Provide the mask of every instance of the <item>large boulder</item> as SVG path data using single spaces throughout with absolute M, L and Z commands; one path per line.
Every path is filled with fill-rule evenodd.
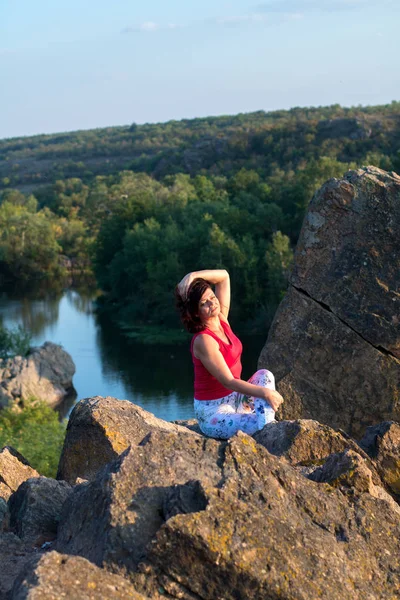
M 73 391 L 72 379 L 75 372 L 75 366 L 70 355 L 59 345 L 46 341 L 41 347 L 33 348 L 26 357 L 17 356 L 9 359 L 0 359 L 0 407 L 5 406 L 15 401 L 26 401 L 35 398 L 46 401 L 50 406 L 57 406 L 67 395 Z
M 39 557 L 33 558 L 26 564 L 22 573 L 17 579 L 10 596 L 10 600 L 58 600 L 62 599 L 71 600 L 146 600 L 144 596 L 138 593 L 128 581 L 117 575 L 112 574 L 98 567 L 81 557 L 62 555 L 53 551 Z
M 166 518 L 166 513 L 171 514 L 174 510 L 173 505 L 184 503 L 195 506 L 196 511 L 205 506 L 202 491 L 191 482 L 200 481 L 208 486 L 217 484 L 221 478 L 221 469 L 219 465 L 221 446 L 219 442 L 198 436 L 158 430 L 149 434 L 139 446 L 132 446 L 115 462 L 109 466 L 91 483 L 76 486 L 73 492 L 64 505 L 58 533 L 57 549 L 62 552 L 81 555 L 98 565 L 106 562 L 118 568 L 125 565 L 133 571 L 144 555 L 146 547 Z
M 39 473 L 31 467 L 21 454 L 10 446 L 5 446 L 0 451 L 0 495 L 3 499 L 8 500 L 12 493 L 16 491 L 21 484 L 28 479 L 31 478 L 39 477 Z
M 71 487 L 68 483 L 44 477 L 29 479 L 21 484 L 16 492 L 12 494 L 8 501 L 10 516 L 10 526 L 20 538 L 35 545 L 39 545 L 55 539 L 63 503 L 72 491 Z
M 68 423 L 66 435 L 58 469 L 57 478 L 74 484 L 78 478 L 89 480 L 93 479 L 99 470 L 116 458 L 131 445 L 137 445 L 149 432 L 158 430 L 183 433 L 189 435 L 198 435 L 189 429 L 160 419 L 131 402 L 110 397 L 98 397 L 86 398 L 77 403 L 72 412 Z
M 400 177 L 373 167 L 348 172 L 341 180 L 331 179 L 316 193 L 310 204 L 299 239 L 288 293 L 278 309 L 265 346 L 260 356 L 259 367 L 274 371 L 278 387 L 286 401 L 281 414 L 287 419 L 312 418 L 358 436 L 369 425 L 385 420 L 400 420 L 400 404 L 398 392 L 400 384 L 400 296 L 398 292 L 400 260 Z
M 331 599 L 353 598 L 359 600 L 367 598 L 382 599 L 396 597 L 400 584 L 400 514 L 387 498 L 372 496 L 367 485 L 351 493 L 344 493 L 339 487 L 312 481 L 304 477 L 285 461 L 272 455 L 252 438 L 242 433 L 225 442 L 171 432 L 155 431 L 146 436 L 139 446 L 132 447 L 88 484 L 77 486 L 64 505 L 57 543 L 59 551 L 86 557 L 98 565 L 130 578 L 137 590 L 154 599 L 171 596 L 186 599 L 200 598 L 204 600 L 248 598 L 262 600 L 266 598 Z

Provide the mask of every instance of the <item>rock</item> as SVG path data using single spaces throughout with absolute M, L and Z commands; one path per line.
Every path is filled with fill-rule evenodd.
M 128 401 L 118 400 L 111 397 L 95 397 L 82 400 L 74 407 L 69 420 L 64 445 L 61 456 L 57 475 L 57 479 L 62 479 L 74 485 L 77 478 L 90 480 L 94 478 L 97 472 L 110 462 L 114 460 L 130 445 L 137 445 L 150 431 L 159 430 L 185 433 L 189 435 L 196 435 L 188 429 L 157 418 L 152 414 Z
M 0 407 L 5 406 L 17 400 L 28 401 L 32 398 L 43 400 L 52 406 L 58 405 L 73 388 L 72 383 L 72 378 L 75 372 L 75 366 L 70 355 L 60 346 L 47 341 L 40 348 L 33 348 L 25 358 L 18 356 L 3 361 L 0 367 Z
M 57 544 L 60 551 L 84 556 L 95 563 L 130 578 L 137 590 L 157 600 L 165 594 L 186 599 L 224 600 L 279 598 L 380 599 L 395 597 L 400 585 L 400 517 L 387 500 L 364 493 L 347 494 L 329 484 L 312 482 L 301 475 L 285 461 L 272 455 L 252 438 L 241 433 L 224 442 L 169 432 L 156 431 L 151 433 L 136 447 L 132 447 L 88 484 L 76 488 L 64 505 Z
M 69 600 L 146 600 L 144 596 L 136 592 L 130 583 L 121 577 L 110 573 L 97 567 L 81 557 L 63 555 L 53 551 L 38 558 L 31 559 L 15 583 L 10 600 L 58 600 L 62 598 Z
M 322 466 L 313 471 L 308 478 L 319 483 L 325 482 L 344 491 L 349 493 L 353 496 L 354 494 L 367 493 L 376 498 L 384 500 L 400 517 L 400 507 L 390 495 L 385 490 L 380 479 L 374 472 L 370 470 L 367 461 L 358 454 L 352 450 L 347 450 L 341 453 L 331 455 Z
M 202 432 L 196 419 L 191 419 L 187 420 L 176 420 L 172 421 L 172 423 L 180 426 L 185 427 L 201 435 L 205 435 Z
M 300 419 L 293 421 L 282 421 L 269 423 L 260 431 L 253 435 L 254 439 L 271 453 L 276 456 L 285 457 L 293 466 L 308 466 L 320 464 L 326 460 L 329 455 L 351 448 L 356 451 L 362 452 L 356 442 L 342 433 L 334 430 L 313 420 Z
M 400 496 L 400 424 L 393 422 L 385 422 L 375 426 L 369 427 L 366 432 L 364 437 L 360 440 L 359 444 L 373 460 L 382 479 L 393 493 Z
M 199 500 L 193 490 L 197 490 L 201 503 L 202 493 L 193 482 L 199 480 L 203 483 L 216 485 L 222 476 L 218 464 L 221 445 L 216 441 L 198 436 L 158 430 L 151 432 L 138 447 L 131 447 L 115 462 L 110 465 L 91 483 L 77 486 L 64 506 L 60 522 L 57 541 L 57 550 L 70 554 L 82 555 L 99 566 L 105 561 L 118 567 L 121 562 L 134 570 L 144 554 L 146 547 L 165 519 L 165 515 L 177 512 L 174 506 L 184 506 L 198 510 Z M 136 539 L 133 546 L 132 538 Z
M 11 447 L 6 445 L 0 452 L 0 496 L 6 500 L 10 497 L 12 493 L 16 491 L 21 484 L 26 480 L 32 477 L 39 477 L 39 473 L 31 467 L 21 454 Z
M 7 533 L 0 533 L 0 599 L 3 600 L 9 600 L 9 593 L 11 592 L 15 579 L 24 567 L 25 564 L 30 561 L 34 552 L 37 557 L 37 550 L 34 550 L 22 542 L 17 536 L 9 532 Z
M 383 420 L 400 420 L 400 405 L 398 394 L 400 383 L 400 296 L 397 291 L 400 262 L 400 201 L 400 177 L 371 167 L 348 172 L 342 180 L 331 179 L 314 195 L 305 218 L 295 255 L 295 262 L 288 293 L 278 309 L 265 346 L 259 359 L 259 368 L 267 368 L 275 373 L 278 390 L 286 397 L 282 415 L 285 419 L 314 418 L 337 429 L 341 428 L 355 436 L 361 436 L 367 426 Z
M 400 413 L 400 408 L 395 399 L 400 383 L 400 366 L 398 360 L 374 348 L 320 305 L 294 288 L 290 288 L 279 308 L 269 334 L 267 344 L 260 358 L 260 365 L 269 365 L 277 380 L 277 388 L 286 400 L 279 415 L 284 419 L 313 418 L 336 429 L 343 429 L 354 436 L 361 437 L 366 427 L 377 421 L 388 420 Z
M 63 481 L 57 481 L 49 478 L 41 477 L 27 480 L 21 484 L 17 491 L 12 494 L 8 501 L 10 513 L 10 525 L 14 532 L 22 539 L 36 545 L 41 545 L 45 542 L 55 539 L 60 516 L 63 503 L 72 491 L 71 485 Z
M 0 480 L 0 498 L 7 500 L 8 499 L 12 492 L 8 486 L 2 482 Z

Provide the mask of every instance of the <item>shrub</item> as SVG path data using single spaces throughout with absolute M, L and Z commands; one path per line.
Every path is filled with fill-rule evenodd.
M 43 401 L 29 400 L 21 410 L 14 407 L 6 407 L 0 411 L 0 448 L 6 445 L 11 446 L 20 452 L 40 474 L 49 477 L 55 477 L 65 435 L 66 421 L 60 423 L 58 414 Z
M 0 358 L 6 359 L 17 355 L 24 356 L 29 352 L 31 341 L 31 335 L 20 326 L 13 329 L 8 329 L 1 325 L 0 326 Z

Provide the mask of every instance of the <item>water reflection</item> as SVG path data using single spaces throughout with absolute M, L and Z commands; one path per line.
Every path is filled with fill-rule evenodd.
M 49 327 L 53 326 L 59 321 L 60 315 L 59 308 L 61 299 L 66 295 L 77 311 L 83 313 L 93 312 L 93 299 L 98 295 L 91 281 L 84 280 L 79 282 L 75 290 L 69 289 L 74 281 L 70 278 L 52 282 L 36 282 L 28 283 L 24 287 L 13 285 L 3 286 L 0 295 L 0 311 L 2 319 L 6 313 L 8 319 L 19 323 L 34 336 L 40 336 Z
M 117 332 L 114 325 L 104 315 L 98 318 L 99 327 L 97 340 L 101 356 L 104 374 L 113 376 L 118 375 L 133 395 L 139 394 L 146 397 L 168 396 L 172 394 L 186 403 L 188 398 L 192 393 L 193 379 L 191 358 L 189 353 L 187 344 L 171 346 L 167 345 L 145 345 L 129 340 Z
M 57 322 L 59 318 L 59 303 L 63 293 L 55 295 L 49 295 L 46 299 L 33 301 L 27 298 L 21 300 L 9 298 L 8 294 L 2 293 L 0 297 L 0 310 L 5 310 L 9 319 L 19 322 L 23 327 L 31 332 L 35 336 L 41 334 L 45 328 Z
M 65 293 L 65 296 L 74 307 L 77 312 L 84 314 L 94 314 L 94 302 L 98 294 L 96 291 L 90 290 L 85 290 L 85 294 L 78 290 L 67 289 Z

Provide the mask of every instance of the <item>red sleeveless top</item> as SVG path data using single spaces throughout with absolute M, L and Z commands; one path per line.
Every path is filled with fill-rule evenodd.
M 241 357 L 243 345 L 233 332 L 228 323 L 222 320 L 219 320 L 230 343 L 225 342 L 209 329 L 206 329 L 194 335 L 191 342 L 191 350 L 194 367 L 194 398 L 197 400 L 212 400 L 221 398 L 230 394 L 233 391 L 224 387 L 216 378 L 212 376 L 199 359 L 194 356 L 193 351 L 193 345 L 196 338 L 200 335 L 209 335 L 217 341 L 221 353 L 224 358 L 227 365 L 230 369 L 234 378 L 239 379 L 242 371 Z

